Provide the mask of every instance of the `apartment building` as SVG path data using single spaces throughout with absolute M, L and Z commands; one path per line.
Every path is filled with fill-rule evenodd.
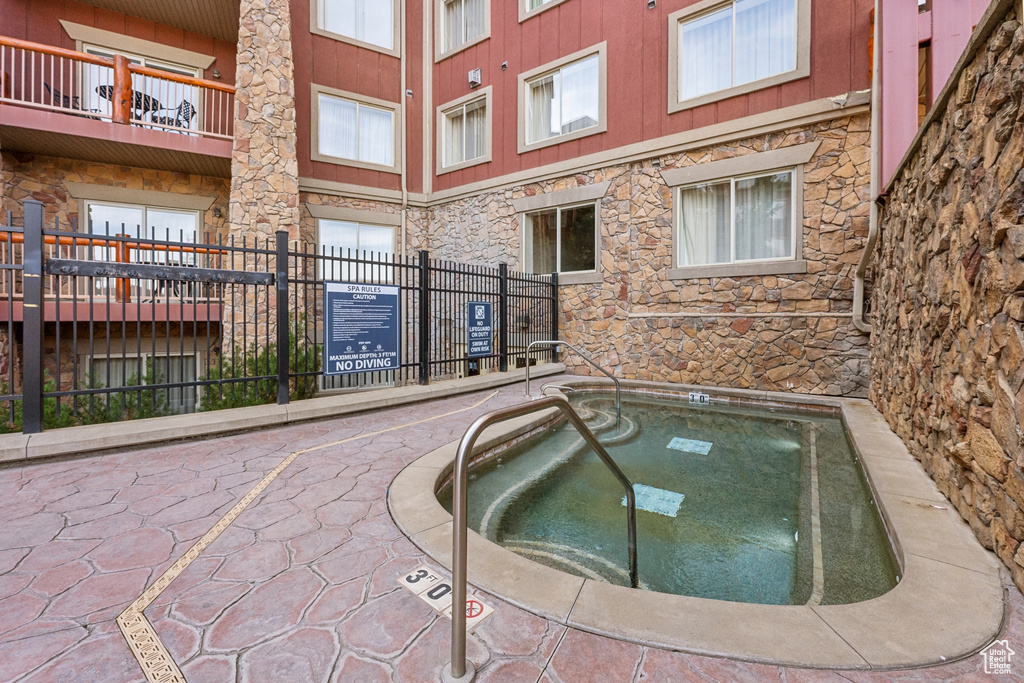
M 0 141 L 2 209 L 18 216 L 24 199 L 43 201 L 47 220 L 80 232 L 169 239 L 195 236 L 265 238 L 280 229 L 321 249 L 346 249 L 411 256 L 420 249 L 453 260 L 559 275 L 562 337 L 587 349 L 599 363 L 623 377 L 864 397 L 868 380 L 868 335 L 854 323 L 855 274 L 870 230 L 872 0 L 434 0 L 190 0 L 172 3 L 132 3 L 121 0 L 0 0 Z

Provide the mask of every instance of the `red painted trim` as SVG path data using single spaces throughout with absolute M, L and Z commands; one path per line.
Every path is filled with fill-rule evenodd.
M 230 159 L 232 151 L 232 142 L 225 140 L 213 140 L 200 137 L 113 123 L 85 117 L 10 105 L 0 105 L 0 125 L 121 143 L 138 145 Z

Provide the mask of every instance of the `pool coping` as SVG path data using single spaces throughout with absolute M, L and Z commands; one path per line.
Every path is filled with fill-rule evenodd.
M 895 588 L 872 600 L 846 605 L 756 605 L 641 591 L 570 575 L 526 559 L 470 531 L 468 543 L 469 583 L 510 603 L 551 620 L 586 631 L 659 648 L 770 664 L 832 669 L 898 669 L 945 663 L 977 653 L 999 634 L 1005 616 L 1000 562 L 980 545 L 971 530 L 871 404 L 865 400 L 632 381 L 622 381 L 623 390 L 633 393 L 683 393 L 697 391 L 709 394 L 714 402 L 753 403 L 837 411 L 844 421 L 894 547 L 902 577 Z M 454 441 L 414 461 L 400 472 L 388 490 L 388 507 L 397 525 L 415 545 L 448 570 L 451 566 L 451 516 L 438 502 L 434 490 L 450 473 L 457 446 Z M 491 427 L 476 448 L 479 453 L 515 437 L 524 437 L 554 416 L 538 413 Z M 608 383 L 574 379 L 559 384 L 608 389 Z

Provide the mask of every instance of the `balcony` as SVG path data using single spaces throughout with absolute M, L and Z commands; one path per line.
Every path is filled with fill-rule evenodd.
M 0 136 L 4 149 L 44 155 L 210 176 L 229 177 L 234 109 L 234 88 L 217 82 L 198 79 L 132 63 L 120 54 L 112 59 L 0 36 Z

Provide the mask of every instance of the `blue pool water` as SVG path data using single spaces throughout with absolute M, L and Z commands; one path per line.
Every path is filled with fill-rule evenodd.
M 635 487 L 637 495 L 638 564 L 641 588 L 659 592 L 764 604 L 845 604 L 873 598 L 891 589 L 899 579 L 891 547 L 840 420 L 827 414 L 687 404 L 669 400 L 624 398 L 622 422 L 616 428 L 614 402 L 604 394 L 580 394 L 572 401 Z M 514 552 L 551 567 L 588 578 L 628 585 L 624 490 L 570 425 L 562 425 L 470 468 L 468 515 L 470 528 Z M 448 486 L 438 494 L 443 506 L 451 510 L 451 492 Z

